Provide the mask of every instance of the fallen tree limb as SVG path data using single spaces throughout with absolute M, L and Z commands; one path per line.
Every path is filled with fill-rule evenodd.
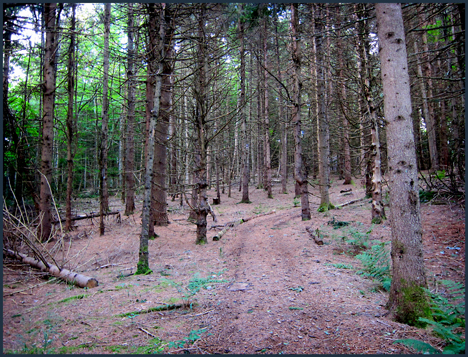
M 274 210 L 266 213 L 260 214 L 253 216 L 243 219 L 244 223 L 245 222 L 252 220 L 252 219 L 264 216 L 269 215 L 276 213 L 276 210 Z
M 350 201 L 339 205 L 335 205 L 335 209 L 336 209 L 349 205 L 365 200 L 370 198 L 366 197 L 363 197 L 365 198 L 362 198 Z
M 319 232 L 316 233 L 318 234 L 314 234 L 314 231 L 312 227 L 306 227 L 306 230 L 317 245 L 322 245 L 324 244 L 323 241 L 320 236 Z
M 74 284 L 82 288 L 92 288 L 98 286 L 98 281 L 94 278 L 88 277 L 81 274 L 72 272 L 67 269 L 60 269 L 55 265 L 48 263 L 47 266 L 41 261 L 35 259 L 19 252 L 15 252 L 9 249 L 3 249 L 4 253 L 8 256 L 20 260 L 24 263 L 26 263 L 42 271 L 47 272 L 54 276 L 62 279 L 66 281 Z
M 149 309 L 139 311 L 135 311 L 114 315 L 117 317 L 125 317 L 142 314 L 149 313 L 157 311 L 173 310 L 174 309 L 189 307 L 191 305 L 188 303 L 177 303 L 179 304 L 174 304 L 162 305 L 154 307 L 149 308 Z
M 90 215 L 72 217 L 71 220 L 72 221 L 82 220 L 90 218 L 95 218 L 100 217 L 100 214 L 98 213 L 94 214 L 88 214 Z M 114 211 L 116 212 L 110 212 L 102 214 L 105 216 L 114 215 L 119 215 L 120 217 L 120 212 L 118 211 Z M 66 219 L 64 219 L 60 220 L 52 221 L 52 224 L 57 224 L 66 222 Z
M 213 237 L 213 241 L 219 241 L 224 234 L 231 228 L 248 221 L 252 220 L 252 219 L 276 213 L 276 210 L 273 210 L 273 211 L 266 213 L 253 216 L 243 219 L 239 219 L 239 220 L 226 223 L 225 228 Z
M 213 237 L 213 241 L 219 241 L 224 234 L 231 228 L 243 223 L 243 219 L 241 219 L 239 220 L 234 222 L 230 222 L 226 224 L 225 228 L 214 236 Z

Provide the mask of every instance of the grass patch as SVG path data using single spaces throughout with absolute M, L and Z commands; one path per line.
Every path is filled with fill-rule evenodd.
M 61 300 L 56 303 L 63 303 L 68 302 L 74 300 L 80 300 L 90 295 L 91 294 L 79 294 L 81 295 L 72 296 Z M 53 304 L 52 302 L 51 304 Z

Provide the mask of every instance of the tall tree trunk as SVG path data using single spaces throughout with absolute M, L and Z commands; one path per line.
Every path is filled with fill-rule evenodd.
M 197 50 L 198 60 L 198 67 L 197 90 L 195 124 L 196 136 L 195 177 L 195 186 L 197 193 L 197 202 L 196 207 L 197 221 L 196 219 L 197 231 L 196 244 L 207 244 L 207 239 L 206 235 L 207 231 L 207 217 L 209 209 L 207 194 L 206 159 L 207 150 L 206 131 L 206 121 L 208 106 L 206 102 L 207 97 L 206 95 L 207 85 L 206 80 L 207 72 L 206 74 L 207 47 L 205 35 L 206 8 L 206 4 L 201 4 L 198 19 L 198 46 Z
M 72 228 L 72 211 L 71 202 L 73 186 L 73 171 L 74 161 L 73 163 L 74 155 L 73 151 L 74 133 L 74 128 L 73 107 L 74 103 L 73 100 L 75 84 L 75 18 L 76 4 L 72 4 L 72 14 L 70 32 L 70 42 L 68 54 L 68 84 L 67 88 L 68 96 L 68 106 L 66 123 L 67 129 L 67 166 L 68 170 L 67 177 L 66 208 L 66 217 L 65 230 L 69 232 Z
M 318 96 L 317 107 L 318 129 L 318 134 L 319 170 L 320 202 L 319 211 L 323 212 L 328 210 L 333 206 L 330 204 L 329 193 L 330 180 L 329 177 L 329 155 L 330 151 L 329 144 L 329 125 L 326 107 L 325 71 L 323 58 L 324 56 L 322 42 L 323 42 L 322 31 L 323 27 L 321 23 L 322 16 L 321 5 L 319 4 L 314 4 L 316 10 L 315 19 L 320 19 L 319 21 L 315 20 L 316 37 L 315 38 L 316 44 L 317 64 L 316 62 L 317 72 L 317 88 Z
M 268 49 L 267 45 L 268 41 L 268 32 L 267 34 L 268 19 L 269 18 L 265 17 L 263 27 L 263 40 L 264 68 L 265 68 L 263 76 L 264 92 L 264 153 L 265 175 L 265 189 L 267 192 L 267 198 L 273 198 L 272 191 L 272 179 L 271 164 L 270 141 L 270 136 L 269 113 L 269 101 L 268 78 L 269 74 L 267 73 L 268 65 Z
M 278 90 L 279 96 L 278 100 L 279 102 L 278 107 L 279 115 L 279 119 L 281 127 L 281 154 L 280 158 L 281 178 L 281 184 L 282 186 L 281 191 L 283 194 L 287 194 L 287 154 L 288 156 L 287 147 L 287 137 L 288 123 L 284 115 L 283 89 L 280 83 L 277 83 Z M 278 25 L 277 21 L 278 19 L 275 11 L 274 19 L 275 33 L 275 45 L 277 61 L 277 68 L 278 78 L 279 82 L 282 82 L 282 78 L 280 57 L 278 35 Z
M 152 204 L 154 208 L 153 217 L 155 226 L 165 226 L 169 224 L 167 213 L 167 189 L 166 185 L 167 171 L 167 142 L 169 122 L 169 118 L 171 109 L 172 85 L 172 38 L 174 29 L 171 23 L 172 16 L 171 9 L 172 4 L 166 4 L 164 21 L 165 25 L 165 41 L 163 51 L 160 55 L 163 62 L 163 66 L 161 90 L 160 114 L 156 126 L 154 173 L 153 174 Z
M 110 24 L 111 4 L 106 2 L 105 6 L 104 27 L 105 27 L 104 38 L 103 84 L 102 116 L 100 148 L 99 158 L 100 168 L 100 216 L 100 235 L 103 235 L 105 231 L 104 220 L 104 215 L 109 209 L 108 199 L 107 176 L 107 162 L 108 150 L 107 146 L 108 136 L 108 112 L 109 108 L 108 89 L 109 57 L 109 46 Z
M 387 124 L 388 157 L 389 163 L 389 179 L 391 216 L 392 244 L 391 254 L 392 258 L 392 281 L 389 299 L 387 306 L 394 313 L 397 321 L 416 325 L 420 325 L 419 317 L 431 318 L 431 312 L 424 288 L 427 288 L 422 246 L 422 231 L 420 215 L 420 205 L 418 191 L 418 179 L 411 113 L 411 102 L 404 28 L 400 4 L 393 3 L 389 4 L 377 3 L 376 8 L 378 28 L 379 50 L 384 97 L 384 111 Z
M 125 176 L 125 190 L 126 194 L 125 205 L 125 215 L 133 214 L 135 209 L 134 190 L 134 163 L 135 159 L 134 140 L 135 130 L 134 132 L 135 112 L 135 81 L 134 64 L 135 60 L 134 41 L 134 14 L 133 3 L 128 3 L 128 19 L 127 23 L 128 27 L 127 40 L 128 45 L 127 58 L 127 77 L 128 85 L 127 89 L 128 101 L 128 106 L 126 132 Z
M 338 53 L 338 58 L 340 71 L 340 75 L 341 97 L 339 100 L 341 104 L 343 132 L 342 141 L 342 145 L 344 160 L 344 168 L 343 172 L 344 176 L 344 180 L 343 184 L 347 185 L 351 183 L 352 180 L 351 175 L 351 162 L 350 139 L 350 126 L 346 115 L 344 102 L 348 100 L 347 95 L 346 86 L 344 78 L 344 68 L 343 53 L 339 50 Z M 339 28 L 337 31 L 337 42 L 338 49 L 340 49 L 343 47 L 341 30 Z M 339 8 L 337 11 L 337 22 L 340 23 L 342 22 L 342 18 Z
M 418 65 L 418 72 L 420 72 L 422 67 L 422 72 L 417 74 L 421 77 L 421 86 L 423 86 L 425 81 L 427 81 L 427 86 L 425 91 L 422 89 L 425 121 L 427 125 L 427 131 L 429 148 L 431 163 L 431 170 L 435 171 L 439 169 L 439 155 L 437 147 L 436 128 L 436 118 L 434 115 L 433 103 L 427 99 L 433 97 L 432 88 L 432 65 L 429 56 L 429 49 L 427 35 L 427 31 L 422 31 L 422 40 L 424 52 L 423 58 L 425 63 L 422 66 L 419 60 L 421 56 L 417 55 Z M 423 13 L 419 11 L 420 27 L 424 26 Z M 423 72 L 426 79 L 422 78 Z M 413 45 L 417 46 L 416 40 Z
M 51 190 L 52 176 L 53 139 L 54 133 L 53 129 L 55 83 L 56 79 L 55 52 L 57 47 L 55 23 L 56 19 L 56 4 L 47 2 L 44 6 L 44 17 L 46 32 L 46 44 L 43 74 L 44 72 L 43 114 L 41 166 L 40 206 L 41 218 L 38 234 L 38 238 L 42 241 L 47 240 L 51 233 L 51 204 L 52 194 Z
M 238 23 L 240 46 L 239 52 L 241 65 L 240 63 L 240 100 L 242 123 L 241 121 L 242 141 L 242 179 L 241 177 L 242 185 L 242 196 L 241 203 L 250 203 L 249 194 L 250 169 L 249 160 L 249 148 L 246 127 L 246 115 L 245 92 L 245 79 L 246 75 L 245 66 L 245 57 L 244 34 L 244 23 L 243 18 L 239 17 Z M 240 9 L 242 15 L 243 13 L 244 5 L 242 3 Z
M 301 72 L 300 70 L 301 66 L 300 42 L 297 29 L 299 24 L 297 4 L 291 4 L 291 26 L 292 48 L 294 95 L 294 104 L 292 116 L 292 122 L 294 126 L 295 152 L 295 168 L 294 172 L 295 180 L 299 188 L 301 199 L 301 206 L 302 210 L 301 215 L 303 221 L 312 219 L 311 218 L 308 196 L 308 183 L 304 167 L 302 155 L 301 130 L 301 91 L 302 83 L 300 82 Z
M 364 31 L 366 37 L 361 40 L 363 44 L 361 47 L 363 74 L 363 92 L 366 104 L 366 113 L 370 123 L 370 146 L 367 154 L 366 183 L 366 194 L 372 197 L 372 223 L 381 223 L 385 216 L 384 207 L 382 201 L 382 188 L 381 183 L 382 179 L 381 170 L 381 159 L 380 142 L 377 118 L 377 114 L 372 95 L 372 90 L 371 86 L 372 80 L 372 72 L 368 57 L 368 48 L 367 27 Z M 366 21 L 363 26 L 368 26 Z
M 145 156 L 144 197 L 142 216 L 142 230 L 140 238 L 139 259 L 137 266 L 137 270 L 136 274 L 147 274 L 152 272 L 149 266 L 149 233 L 150 227 L 154 226 L 151 220 L 150 212 L 151 208 L 151 192 L 153 177 L 155 147 L 156 127 L 156 123 L 160 115 L 160 108 L 163 76 L 164 56 L 163 57 L 166 41 L 166 9 L 165 4 L 162 4 L 160 13 L 159 49 L 159 64 L 157 70 L 154 74 L 155 78 L 156 76 L 153 103 L 149 124 L 147 147 L 147 155 Z M 155 14 L 153 5 L 151 3 L 149 11 L 149 16 L 150 22 L 155 20 L 154 16 Z M 155 45 L 155 37 L 149 40 Z

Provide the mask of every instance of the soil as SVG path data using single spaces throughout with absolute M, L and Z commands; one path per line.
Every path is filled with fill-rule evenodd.
M 83 289 L 54 280 L 15 260 L 3 257 L 3 352 L 102 353 L 164 353 L 237 354 L 269 353 L 342 354 L 397 354 L 415 352 L 393 341 L 403 338 L 416 338 L 441 348 L 444 342 L 426 330 L 395 322 L 390 319 L 385 308 L 389 294 L 377 282 L 358 273 L 363 264 L 354 256 L 359 252 L 358 243 L 369 246 L 392 240 L 388 219 L 379 225 L 372 225 L 369 198 L 325 213 L 316 212 L 319 205 L 318 187 L 311 190 L 310 202 L 313 220 L 302 222 L 292 186 L 287 194 L 280 193 L 280 184 L 276 182 L 273 189 L 274 199 L 268 199 L 265 190 L 250 188 L 251 204 L 242 204 L 238 186 L 232 188 L 232 198 L 222 193 L 220 205 L 213 206 L 219 222 L 213 223 L 210 215 L 207 224 L 220 226 L 251 216 L 258 217 L 230 228 L 217 242 L 211 239 L 222 227 L 209 229 L 207 245 L 195 245 L 195 225 L 187 221 L 189 212 L 186 205 L 181 207 L 179 200 L 169 202 L 169 226 L 155 228 L 159 237 L 149 243 L 151 275 L 135 276 L 141 228 L 141 197 L 137 204 L 140 210 L 128 217 L 122 216 L 120 223 L 114 215 L 107 218 L 105 236 L 99 236 L 98 219 L 76 221 L 76 228 L 63 239 L 50 242 L 48 248 L 56 247 L 59 262 L 65 255 L 69 269 L 98 279 L 99 287 Z M 444 288 L 438 281 L 444 279 L 465 282 L 465 208 L 451 201 L 421 204 L 424 254 L 430 290 L 444 294 Z M 363 189 L 354 185 L 345 186 L 335 177 L 330 191 L 331 202 L 336 205 L 364 197 Z M 83 199 L 76 202 L 77 213 L 98 211 L 98 200 Z M 318 245 L 305 228 L 318 229 L 324 244 Z M 110 210 L 125 211 L 119 199 L 112 198 Z M 177 304 L 175 309 L 156 311 L 153 307 Z M 342 226 L 328 224 L 334 220 L 350 223 Z M 210 201 L 215 195 L 213 188 L 209 193 Z M 351 188 L 351 192 L 339 192 Z

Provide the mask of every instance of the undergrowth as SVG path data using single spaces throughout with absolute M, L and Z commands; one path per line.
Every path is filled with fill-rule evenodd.
M 431 326 L 434 334 L 446 341 L 442 351 L 425 342 L 413 339 L 403 339 L 397 340 L 393 343 L 399 343 L 412 348 L 419 352 L 427 354 L 465 354 L 465 348 L 464 330 L 465 326 L 465 288 L 463 284 L 447 280 L 442 280 L 441 283 L 447 288 L 450 300 L 440 294 L 433 293 L 428 290 L 426 290 L 431 299 L 431 308 L 433 320 L 419 317 L 419 320 L 426 323 Z
M 384 290 L 389 291 L 391 284 L 390 258 L 390 254 L 387 248 L 386 248 L 389 242 L 380 242 L 377 244 L 372 246 L 370 250 L 362 253 L 355 257 L 363 263 L 363 269 L 357 273 L 373 279 L 379 282 L 381 286 Z

